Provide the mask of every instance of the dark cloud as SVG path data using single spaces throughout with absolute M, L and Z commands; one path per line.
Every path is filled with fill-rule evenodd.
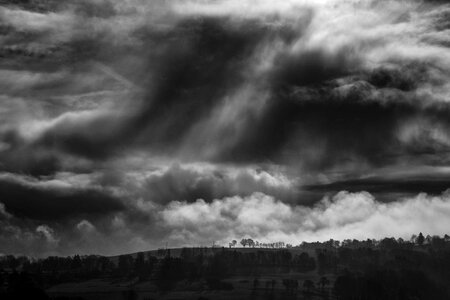
M 265 115 L 260 119 L 255 121 L 253 127 L 244 129 L 245 133 L 240 141 L 231 150 L 227 150 L 224 154 L 225 159 L 241 159 L 245 161 L 271 160 L 280 161 L 284 159 L 299 159 L 303 155 L 308 155 L 304 149 L 321 149 L 320 152 L 312 153 L 306 162 L 310 167 L 323 169 L 346 160 L 351 160 L 359 157 L 375 164 L 389 164 L 388 156 L 402 146 L 397 144 L 397 139 L 395 129 L 403 119 L 418 114 L 419 110 L 413 106 L 401 102 L 385 104 L 379 102 L 360 99 L 356 102 L 347 99 L 337 99 L 331 94 L 332 87 L 326 85 L 302 94 L 281 94 L 271 98 Z
M 273 172 L 269 170 L 247 168 L 200 166 L 182 166 L 175 164 L 162 173 L 158 172 L 145 178 L 143 184 L 142 197 L 149 201 L 162 204 L 166 204 L 170 201 L 177 200 L 193 202 L 200 198 L 208 202 L 217 199 L 236 195 L 243 196 L 247 196 L 255 192 L 260 192 L 271 195 L 288 202 L 292 202 L 296 200 L 297 196 L 297 188 L 295 183 L 289 178 L 279 172 Z
M 426 81 L 426 77 L 427 67 L 422 64 L 418 63 L 412 63 L 414 64 L 401 66 L 398 68 L 393 68 L 391 69 L 383 67 L 377 68 L 373 70 L 369 77 L 368 82 L 378 88 L 389 88 L 398 89 L 404 91 L 408 91 L 413 90 L 421 84 Z
M 151 65 L 157 62 L 156 69 L 148 84 L 150 88 L 141 112 L 131 123 L 132 131 L 141 131 L 141 138 L 164 149 L 178 146 L 186 132 L 200 119 L 207 115 L 220 99 L 244 79 L 245 60 L 251 55 L 260 40 L 264 35 L 265 29 L 258 24 L 244 22 L 238 27 L 226 19 L 208 18 L 196 18 L 181 21 L 173 30 L 164 37 L 166 41 L 162 49 L 156 53 L 157 56 L 149 59 Z
M 239 121 L 232 118 L 210 135 L 224 136 L 234 134 L 233 123 L 244 121 L 239 134 L 230 144 L 219 147 L 213 156 L 204 157 L 202 149 L 205 143 L 200 132 L 190 148 L 201 148 L 195 158 L 231 162 L 257 162 L 266 161 L 283 162 L 306 155 L 304 150 L 325 147 L 323 156 L 306 157 L 313 168 L 323 169 L 350 160 L 361 160 L 376 164 L 389 164 L 393 153 L 408 152 L 402 145 L 398 145 L 397 129 L 403 121 L 422 113 L 422 107 L 402 100 L 415 98 L 414 91 L 431 80 L 432 65 L 411 59 L 392 61 L 371 70 L 363 66 L 367 47 L 375 47 L 381 42 L 353 41 L 330 50 L 322 44 L 302 48 L 297 44 L 306 43 L 318 25 L 314 23 L 316 16 L 314 10 L 309 10 L 291 25 L 275 26 L 276 22 L 287 22 L 282 19 L 259 18 L 237 19 L 233 16 L 171 15 L 176 21 L 162 27 L 153 28 L 145 23 L 130 29 L 134 39 L 131 44 L 114 40 L 115 31 L 104 25 L 102 30 L 88 34 L 85 27 L 74 26 L 76 33 L 64 44 L 69 51 L 65 55 L 77 69 L 84 68 L 87 73 L 92 67 L 83 67 L 87 62 L 98 61 L 110 66 L 114 77 L 134 73 L 132 81 L 144 89 L 143 98 L 129 101 L 129 108 L 113 113 L 98 113 L 89 118 L 63 118 L 43 132 L 37 143 L 47 148 L 55 149 L 95 160 L 103 160 L 111 156 L 123 153 L 124 149 L 147 149 L 156 154 L 177 155 L 194 134 L 199 122 L 209 118 L 219 106 L 246 82 L 269 96 L 269 100 L 255 105 L 262 105 L 262 113 L 253 115 L 254 106 L 242 113 Z M 273 57 L 261 58 L 273 66 L 265 72 L 253 72 L 256 55 L 272 44 L 276 45 Z M 99 18 L 107 20 L 116 15 L 121 16 L 117 8 L 110 3 L 108 10 L 99 2 L 94 2 L 94 7 L 109 13 Z M 133 70 L 115 70 L 122 62 L 134 60 L 140 62 Z M 76 9 L 70 11 L 80 18 L 94 23 L 98 15 L 86 15 Z M 346 77 L 352 87 L 350 92 L 342 92 Z M 68 90 L 74 85 L 70 80 L 62 90 Z M 137 50 L 138 46 L 148 48 L 148 52 Z M 99 84 L 104 86 L 106 82 L 96 81 L 92 88 Z M 84 3 L 78 3 L 76 8 L 85 9 Z M 367 85 L 356 86 L 358 80 Z M 265 97 L 261 95 L 247 97 Z
M 446 191 L 449 187 L 450 181 L 446 178 L 421 178 L 385 179 L 377 177 L 369 178 L 339 181 L 327 184 L 317 185 L 311 185 L 303 187 L 305 189 L 309 191 L 328 193 L 334 193 L 345 189 L 351 192 L 366 191 L 376 195 L 382 194 L 386 197 L 391 196 L 390 201 L 395 201 L 399 195 L 415 195 L 419 193 L 426 193 L 432 195 L 438 195 Z
M 238 26 L 227 19 L 205 17 L 181 20 L 174 28 L 159 33 L 151 30 L 140 36 L 145 47 L 154 48 L 143 58 L 138 58 L 143 64 L 133 71 L 144 76 L 135 80 L 139 86 L 145 86 L 147 90 L 142 100 L 134 100 L 130 104 L 136 106 L 137 110 L 131 109 L 126 113 L 116 112 L 87 119 L 82 118 L 78 121 L 74 118 L 63 120 L 55 126 L 51 126 L 37 142 L 43 146 L 60 148 L 64 151 L 96 159 L 106 158 L 124 147 L 149 147 L 155 151 L 166 153 L 181 146 L 182 139 L 194 124 L 200 119 L 208 115 L 221 98 L 226 96 L 230 89 L 243 81 L 246 61 L 265 34 L 268 29 L 255 22 L 243 22 Z M 78 70 L 87 59 L 104 61 L 105 50 L 108 46 L 102 44 L 102 40 L 89 38 L 89 40 L 72 40 L 68 46 L 74 54 L 67 54 L 76 64 Z M 110 64 L 121 52 L 117 49 L 115 53 L 108 53 L 106 63 Z M 66 92 L 74 84 L 68 81 L 67 86 L 63 88 Z M 94 84 L 103 84 L 97 80 Z
M 430 220 L 415 210 L 416 205 L 436 213 L 440 204 L 447 207 L 447 173 L 439 169 L 450 162 L 449 80 L 450 54 L 446 20 L 450 7 L 445 1 L 288 1 L 281 3 L 266 0 L 248 1 L 149 1 L 133 0 L 53 1 L 1 1 L 0 52 L 0 157 L 0 245 L 9 240 L 11 246 L 0 251 L 13 251 L 33 247 L 37 253 L 68 253 L 70 248 L 108 252 L 118 243 L 117 252 L 159 246 L 164 236 L 179 246 L 191 240 L 201 243 L 210 238 L 223 240 L 250 230 L 255 236 L 292 239 L 352 233 L 360 238 L 360 226 L 377 236 L 373 226 L 384 219 L 399 225 L 410 220 L 408 214 L 418 217 L 423 225 Z M 418 170 L 414 176 L 403 176 L 404 165 Z M 359 204 L 368 209 L 351 216 L 343 211 L 357 209 Z M 402 211 L 399 223 L 394 216 L 397 209 Z M 254 223 L 244 217 L 254 212 Z M 97 239 L 105 246 L 92 246 Z
M 323 49 L 319 48 L 300 52 L 293 55 L 282 55 L 275 60 L 275 69 L 271 82 L 276 85 L 286 86 L 302 86 L 319 85 L 324 83 L 329 80 L 349 75 L 353 69 L 358 65 L 358 57 L 353 57 L 352 49 L 346 48 L 339 49 L 335 54 L 327 54 Z
M 83 188 L 69 187 L 50 182 L 45 183 L 37 182 L 29 182 L 6 177 L 3 177 L 0 183 L 0 194 L 3 196 L 1 201 L 4 205 L 7 212 L 12 214 L 17 217 L 44 221 L 55 220 L 61 220 L 69 218 L 84 216 L 100 216 L 123 210 L 125 207 L 121 201 L 108 192 L 92 188 Z
M 62 120 L 53 127 L 46 131 L 36 144 L 48 148 L 58 148 L 63 151 L 77 155 L 102 160 L 113 154 L 121 146 L 128 141 L 126 137 L 122 134 L 121 121 L 123 117 L 112 114 L 106 114 L 102 116 L 88 116 L 84 119 L 82 115 L 79 119 L 76 116 L 67 120 Z

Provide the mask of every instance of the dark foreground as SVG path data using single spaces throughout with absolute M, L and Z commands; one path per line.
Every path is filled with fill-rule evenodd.
M 357 241 L 347 240 L 341 243 L 331 240 L 324 243 L 303 244 L 297 247 L 283 248 L 191 248 L 159 250 L 112 257 L 94 256 L 53 257 L 37 260 L 24 257 L 3 256 L 0 261 L 0 299 L 147 299 L 338 299 L 450 299 L 450 237 L 430 237 L 424 238 L 420 236 L 408 242 L 392 239 Z

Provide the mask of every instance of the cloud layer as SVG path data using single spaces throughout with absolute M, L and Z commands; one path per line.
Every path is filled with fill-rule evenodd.
M 368 192 L 354 193 L 343 191 L 331 197 L 325 197 L 313 207 L 291 206 L 262 193 L 256 193 L 244 198 L 238 197 L 233 197 L 215 200 L 209 204 L 202 200 L 190 204 L 183 202 L 175 202 L 170 205 L 162 212 L 163 218 L 173 230 L 169 237 L 179 242 L 187 240 L 193 241 L 193 245 L 200 243 L 207 244 L 211 239 L 216 240 L 224 244 L 234 237 L 250 236 L 262 241 L 270 242 L 275 240 L 290 241 L 297 245 L 303 241 L 323 241 L 333 237 L 339 240 L 348 238 L 365 239 L 370 238 L 397 237 L 410 238 L 410 233 L 421 231 L 444 235 L 449 222 L 447 217 L 450 212 L 450 199 L 448 193 L 437 196 L 429 196 L 423 193 L 413 198 L 400 199 L 398 202 L 384 203 L 379 202 Z
M 283 239 L 287 242 L 333 238 L 407 236 L 422 230 L 436 235 L 446 228 L 450 148 L 449 121 L 450 70 L 449 5 L 443 1 L 396 0 L 384 1 L 291 0 L 287 1 L 146 1 L 140 0 L 38 1 L 1 1 L 0 14 L 0 215 L 2 224 L 0 252 L 30 253 L 37 255 L 99 252 L 108 254 L 157 248 L 169 240 L 174 246 L 221 241 L 247 234 L 262 240 Z

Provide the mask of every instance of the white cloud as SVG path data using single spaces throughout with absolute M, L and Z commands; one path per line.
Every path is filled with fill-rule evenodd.
M 96 229 L 94 225 L 90 222 L 86 220 L 81 220 L 76 226 L 77 229 L 83 233 L 90 233 L 95 232 Z
M 445 193 L 440 196 L 429 196 L 425 194 L 420 194 L 414 198 L 400 199 L 396 202 L 388 203 L 380 203 L 368 192 L 350 193 L 343 191 L 330 198 L 325 198 L 312 208 L 301 206 L 291 206 L 261 193 L 256 193 L 248 197 L 231 197 L 215 200 L 209 204 L 202 200 L 189 204 L 185 202 L 174 202 L 161 212 L 162 218 L 172 230 L 170 237 L 175 243 L 186 243 L 194 245 L 213 241 L 219 241 L 225 244 L 228 240 L 245 236 L 250 236 L 261 241 L 273 241 L 279 240 L 295 244 L 305 240 L 309 241 L 354 238 L 361 239 L 391 237 L 389 236 L 408 238 L 413 234 L 421 231 L 430 234 L 445 234 L 450 225 L 450 193 Z
M 4 204 L 0 202 L 0 220 L 4 218 L 7 219 L 11 218 L 13 216 L 7 212 Z
M 50 31 L 56 30 L 60 32 L 68 31 L 70 32 L 75 20 L 74 16 L 68 13 L 48 13 L 46 14 L 17 9 L 13 9 L 2 7 L 0 10 L 0 16 L 5 23 L 21 31 L 31 31 L 35 32 Z
M 57 238 L 54 231 L 50 226 L 44 224 L 42 225 L 37 226 L 36 231 L 37 233 L 42 234 L 42 235 L 46 240 L 49 244 L 53 245 L 57 245 L 59 242 L 59 238 Z

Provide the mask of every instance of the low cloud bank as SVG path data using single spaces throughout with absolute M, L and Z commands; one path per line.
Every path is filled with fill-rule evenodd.
M 391 237 L 401 237 L 406 239 L 419 232 L 434 235 L 448 234 L 450 207 L 450 194 L 446 192 L 438 196 L 431 196 L 423 193 L 411 198 L 398 199 L 396 202 L 380 203 L 368 192 L 351 193 L 342 191 L 332 196 L 325 197 L 312 207 L 286 204 L 271 196 L 261 193 L 255 193 L 246 197 L 237 196 L 214 200 L 208 203 L 200 199 L 192 203 L 174 201 L 165 206 L 157 206 L 139 201 L 127 211 L 111 214 L 102 218 L 74 219 L 66 224 L 51 222 L 24 221 L 5 210 L 4 206 L 0 206 L 0 241 L 5 245 L 2 250 L 23 249 L 21 253 L 41 256 L 53 254 L 89 253 L 114 254 L 153 249 L 163 246 L 167 243 L 172 247 L 209 245 L 213 242 L 225 245 L 231 240 L 246 237 L 251 237 L 261 242 L 282 241 L 296 245 L 304 241 L 321 241 L 331 239 L 359 239 Z
M 173 229 L 169 237 L 175 241 L 192 241 L 191 245 L 202 244 L 207 244 L 212 241 L 219 241 L 224 244 L 231 239 L 248 236 L 261 241 L 270 241 L 279 240 L 298 245 L 302 241 L 323 241 L 331 238 L 338 239 L 354 238 L 359 239 L 393 237 L 409 238 L 414 233 L 422 232 L 441 235 L 447 233 L 450 223 L 448 216 L 450 212 L 450 194 L 446 192 L 439 196 L 430 196 L 426 194 L 420 194 L 412 198 L 400 199 L 396 202 L 386 203 L 379 202 L 368 192 L 352 193 L 342 191 L 331 197 L 326 197 L 313 207 L 293 206 L 280 202 L 274 198 L 261 193 L 256 193 L 248 197 L 232 197 L 216 200 L 210 203 L 200 200 L 190 204 L 185 202 L 174 202 L 162 211 L 163 220 Z

